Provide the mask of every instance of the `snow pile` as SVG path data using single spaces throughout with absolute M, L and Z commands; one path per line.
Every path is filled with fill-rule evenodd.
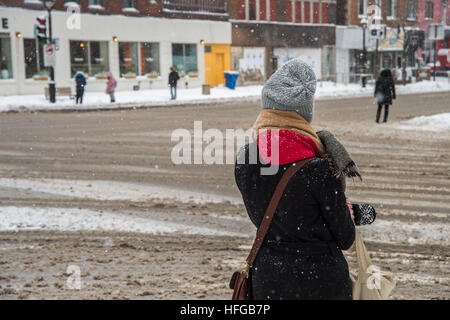
M 189 89 L 179 88 L 177 94 L 177 100 L 170 100 L 170 93 L 168 89 L 129 91 L 116 91 L 116 104 L 109 103 L 109 96 L 100 92 L 86 92 L 83 105 L 76 105 L 74 100 L 64 97 L 57 97 L 57 104 L 52 104 L 41 95 L 0 96 L 0 112 L 14 111 L 39 110 L 88 110 L 142 107 L 163 106 L 173 106 L 191 104 L 235 102 L 239 103 L 245 100 L 256 101 L 261 98 L 262 85 L 238 87 L 233 91 L 225 87 L 211 88 L 211 95 L 203 95 L 200 88 L 193 88 Z M 373 85 L 367 85 L 365 89 L 358 84 L 337 84 L 327 81 L 317 83 L 316 99 L 364 97 L 373 97 Z M 425 81 L 404 85 L 396 85 L 397 94 L 405 94 L 450 91 L 450 82 L 444 78 L 437 78 L 437 82 Z
M 370 242 L 387 243 L 406 243 L 412 245 L 418 244 L 425 245 L 438 245 L 446 247 L 449 245 L 450 233 L 450 224 L 446 223 L 420 222 L 396 221 L 377 220 L 372 224 L 358 227 L 361 232 L 363 239 Z
M 72 208 L 44 208 L 22 207 L 0 207 L 0 231 L 38 230 L 79 231 L 107 231 L 130 232 L 157 234 L 171 233 L 192 234 L 199 234 L 213 236 L 247 237 L 247 234 L 218 230 L 211 228 L 189 225 L 185 223 L 180 223 L 160 221 L 146 217 L 139 217 L 123 213 L 103 212 Z
M 40 179 L 16 179 L 0 178 L 0 187 L 16 189 L 16 192 L 23 191 L 29 194 L 33 193 L 39 195 L 55 196 L 106 201 L 118 201 L 122 200 L 133 201 L 178 201 L 182 203 L 195 203 L 199 204 L 218 203 L 228 203 L 238 204 L 243 201 L 238 198 L 229 197 L 213 194 L 160 186 L 155 185 L 114 181 L 90 180 Z
M 397 123 L 392 125 L 394 128 L 406 130 L 418 130 L 439 132 L 442 131 L 450 131 L 450 113 L 440 113 L 442 114 L 437 114 L 429 116 L 422 116 L 418 117 L 408 120 Z

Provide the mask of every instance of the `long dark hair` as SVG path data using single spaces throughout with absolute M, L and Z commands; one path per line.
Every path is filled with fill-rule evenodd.
M 392 74 L 390 69 L 385 69 L 381 71 L 380 76 L 380 77 L 389 78 L 387 79 L 392 79 Z

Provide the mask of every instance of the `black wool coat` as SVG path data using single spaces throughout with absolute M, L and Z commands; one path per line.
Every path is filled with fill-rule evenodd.
M 263 244 L 258 254 L 251 272 L 251 286 L 253 299 L 283 299 L 287 300 L 304 299 L 352 299 L 352 287 L 347 262 L 341 251 L 350 248 L 355 238 L 355 227 L 350 214 L 341 182 L 332 174 L 327 160 L 318 158 L 308 163 L 291 178 L 280 201 Z M 245 145 L 239 151 L 235 168 L 235 178 L 251 221 L 258 228 L 275 189 L 283 174 L 291 164 L 280 165 L 277 173 L 273 175 L 261 175 L 260 169 L 267 166 L 258 160 L 256 164 L 249 164 L 249 145 Z
M 385 76 L 381 76 L 377 79 L 375 87 L 375 92 L 374 94 L 377 99 L 379 104 L 388 104 L 392 105 L 393 99 L 396 99 L 396 95 L 394 82 L 392 78 L 392 77 Z
M 169 78 L 169 85 L 172 86 L 176 86 L 179 79 L 180 79 L 179 75 L 176 71 L 172 71 L 171 73 L 170 71 Z

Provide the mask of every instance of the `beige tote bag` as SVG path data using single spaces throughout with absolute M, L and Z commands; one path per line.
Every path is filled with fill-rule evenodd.
M 389 295 L 395 287 L 396 282 L 389 273 L 382 272 L 379 267 L 373 265 L 370 258 L 367 250 L 358 230 L 355 230 L 355 246 L 359 269 L 356 279 L 351 275 L 353 286 L 353 300 L 387 300 Z

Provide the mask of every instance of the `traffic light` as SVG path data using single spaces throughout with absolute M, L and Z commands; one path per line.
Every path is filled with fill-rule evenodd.
M 40 41 L 45 42 L 47 41 L 47 28 L 46 24 L 47 22 L 46 17 L 40 16 L 42 17 L 38 17 L 37 20 L 38 24 L 35 27 L 35 35 Z

